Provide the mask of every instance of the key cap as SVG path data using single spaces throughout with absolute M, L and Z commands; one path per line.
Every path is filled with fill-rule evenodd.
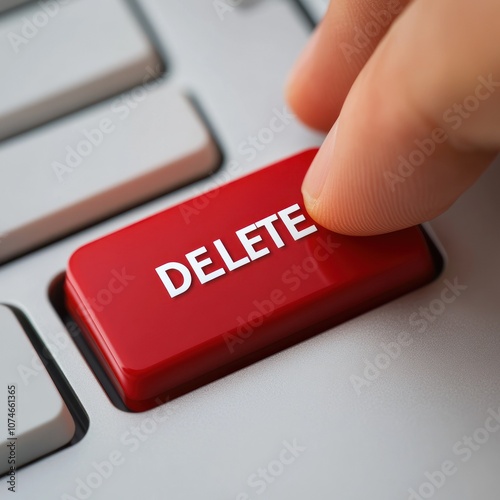
M 240 367 L 264 353 L 286 346 L 426 283 L 435 275 L 433 260 L 422 231 L 417 227 L 382 236 L 355 238 L 332 233 L 313 222 L 303 208 L 300 185 L 316 151 L 307 151 L 93 242 L 76 251 L 69 261 L 65 285 L 68 309 L 79 323 L 125 403 L 131 410 L 141 410 L 153 405 L 155 398 L 172 397 L 193 386 Z
M 12 466 L 18 467 L 62 447 L 71 440 L 75 432 L 75 423 L 65 403 L 16 317 L 8 307 L 0 304 L 0 330 L 2 346 L 0 353 L 0 390 L 2 401 L 3 414 L 0 420 L 3 426 L 0 430 L 0 474 L 10 472 Z
M 0 236 L 0 262 L 68 233 L 82 226 L 163 192 L 175 186 L 211 172 L 219 164 L 218 150 L 201 120 L 186 98 L 173 89 L 153 82 L 147 87 L 143 86 L 117 98 L 110 103 L 103 103 L 80 114 L 63 119 L 28 137 L 19 137 L 0 146 Z
M 0 81 L 0 140 L 140 84 L 150 72 L 157 75 L 160 69 L 160 62 L 151 44 L 125 3 L 119 0 L 73 0 L 69 1 L 36 2 L 20 11 L 13 11 L 0 19 L 0 60 L 2 64 L 2 77 Z

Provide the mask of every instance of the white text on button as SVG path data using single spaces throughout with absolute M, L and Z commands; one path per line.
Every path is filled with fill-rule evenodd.
M 236 231 L 236 235 L 248 255 L 235 261 L 231 256 L 222 241 L 218 238 L 213 244 L 230 272 L 264 256 L 272 252 L 267 246 L 256 250 L 255 246 L 263 240 L 262 235 L 255 232 L 260 228 L 265 229 L 278 249 L 286 245 L 275 227 L 274 222 L 281 220 L 294 240 L 299 240 L 317 231 L 317 227 L 313 224 L 303 229 L 298 229 L 297 225 L 306 220 L 305 216 L 300 212 L 300 207 L 297 203 L 278 212 Z M 187 291 L 192 283 L 192 273 L 186 265 L 179 262 L 169 262 L 154 268 L 170 296 L 175 297 Z M 207 247 L 202 246 L 186 254 L 185 257 L 201 285 L 225 275 L 227 270 L 222 267 L 208 273 L 203 270 L 214 262 L 208 255 Z M 182 281 L 180 285 L 175 285 L 169 273 L 176 270 L 181 275 Z M 205 257 L 199 260 L 201 256 Z

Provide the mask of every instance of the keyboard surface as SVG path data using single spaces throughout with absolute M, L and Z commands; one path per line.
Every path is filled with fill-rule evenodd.
M 15 499 L 227 499 L 318 500 L 329 499 L 378 500 L 434 498 L 498 500 L 500 455 L 500 350 L 498 298 L 500 294 L 498 213 L 500 168 L 492 168 L 453 208 L 424 227 L 445 260 L 442 273 L 430 284 L 173 400 L 161 399 L 156 407 L 141 413 L 128 412 L 114 400 L 112 388 L 105 387 L 99 364 L 81 343 L 78 329 L 63 309 L 63 274 L 74 251 L 85 244 L 300 151 L 320 145 L 322 136 L 304 128 L 291 114 L 283 98 L 283 87 L 291 66 L 326 7 L 326 1 L 267 0 L 263 1 L 143 0 L 22 2 L 10 0 L 0 4 L 0 65 L 0 300 L 2 408 L 8 411 L 8 386 L 16 385 L 17 431 L 38 430 L 29 454 L 18 456 Z M 9 498 L 9 474 L 0 477 L 0 498 Z M 8 416 L 3 415 L 0 442 L 8 441 Z M 34 392 L 39 399 L 33 411 L 24 406 Z

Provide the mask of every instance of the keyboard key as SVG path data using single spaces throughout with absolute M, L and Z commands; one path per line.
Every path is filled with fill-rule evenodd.
M 0 330 L 2 337 L 2 348 L 0 352 L 0 387 L 4 414 L 0 420 L 4 426 L 0 431 L 0 474 L 10 471 L 11 465 L 18 467 L 47 454 L 67 444 L 72 438 L 75 432 L 75 423 L 65 403 L 16 317 L 10 309 L 0 304 Z M 37 367 L 36 372 L 32 367 Z
M 110 103 L 104 103 L 54 123 L 29 136 L 18 137 L 0 146 L 0 219 L 0 261 L 6 260 L 85 225 L 163 192 L 182 183 L 209 173 L 217 166 L 219 160 L 218 151 L 203 123 L 187 99 L 162 83 L 157 86 L 146 87 L 118 97 Z
M 283 347 L 391 299 L 429 281 L 434 275 L 433 261 L 421 228 L 415 227 L 389 235 L 360 238 L 342 236 L 326 230 L 313 222 L 303 208 L 300 185 L 316 151 L 307 151 L 88 244 L 74 253 L 69 262 L 65 284 L 68 309 L 78 320 L 126 405 L 134 411 L 150 407 L 154 398 L 165 395 L 174 396 L 186 388 L 249 363 L 247 359 L 278 345 Z
M 72 0 L 68 2 L 36 2 L 21 10 L 13 11 L 0 18 L 0 59 L 2 66 L 2 77 L 0 81 L 0 140 L 48 121 L 142 83 L 144 78 L 150 78 L 149 74 L 158 75 L 161 65 L 153 47 L 125 2 L 118 0 Z

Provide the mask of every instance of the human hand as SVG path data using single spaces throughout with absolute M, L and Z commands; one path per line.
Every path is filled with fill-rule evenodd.
M 378 234 L 405 228 L 433 218 L 448 208 L 482 173 L 500 150 L 500 2 L 495 0 L 374 0 L 331 0 L 329 10 L 314 34 L 291 75 L 287 89 L 288 101 L 298 117 L 311 127 L 325 131 L 331 129 L 304 181 L 303 192 L 307 210 L 318 223 L 339 233 L 358 235 Z

